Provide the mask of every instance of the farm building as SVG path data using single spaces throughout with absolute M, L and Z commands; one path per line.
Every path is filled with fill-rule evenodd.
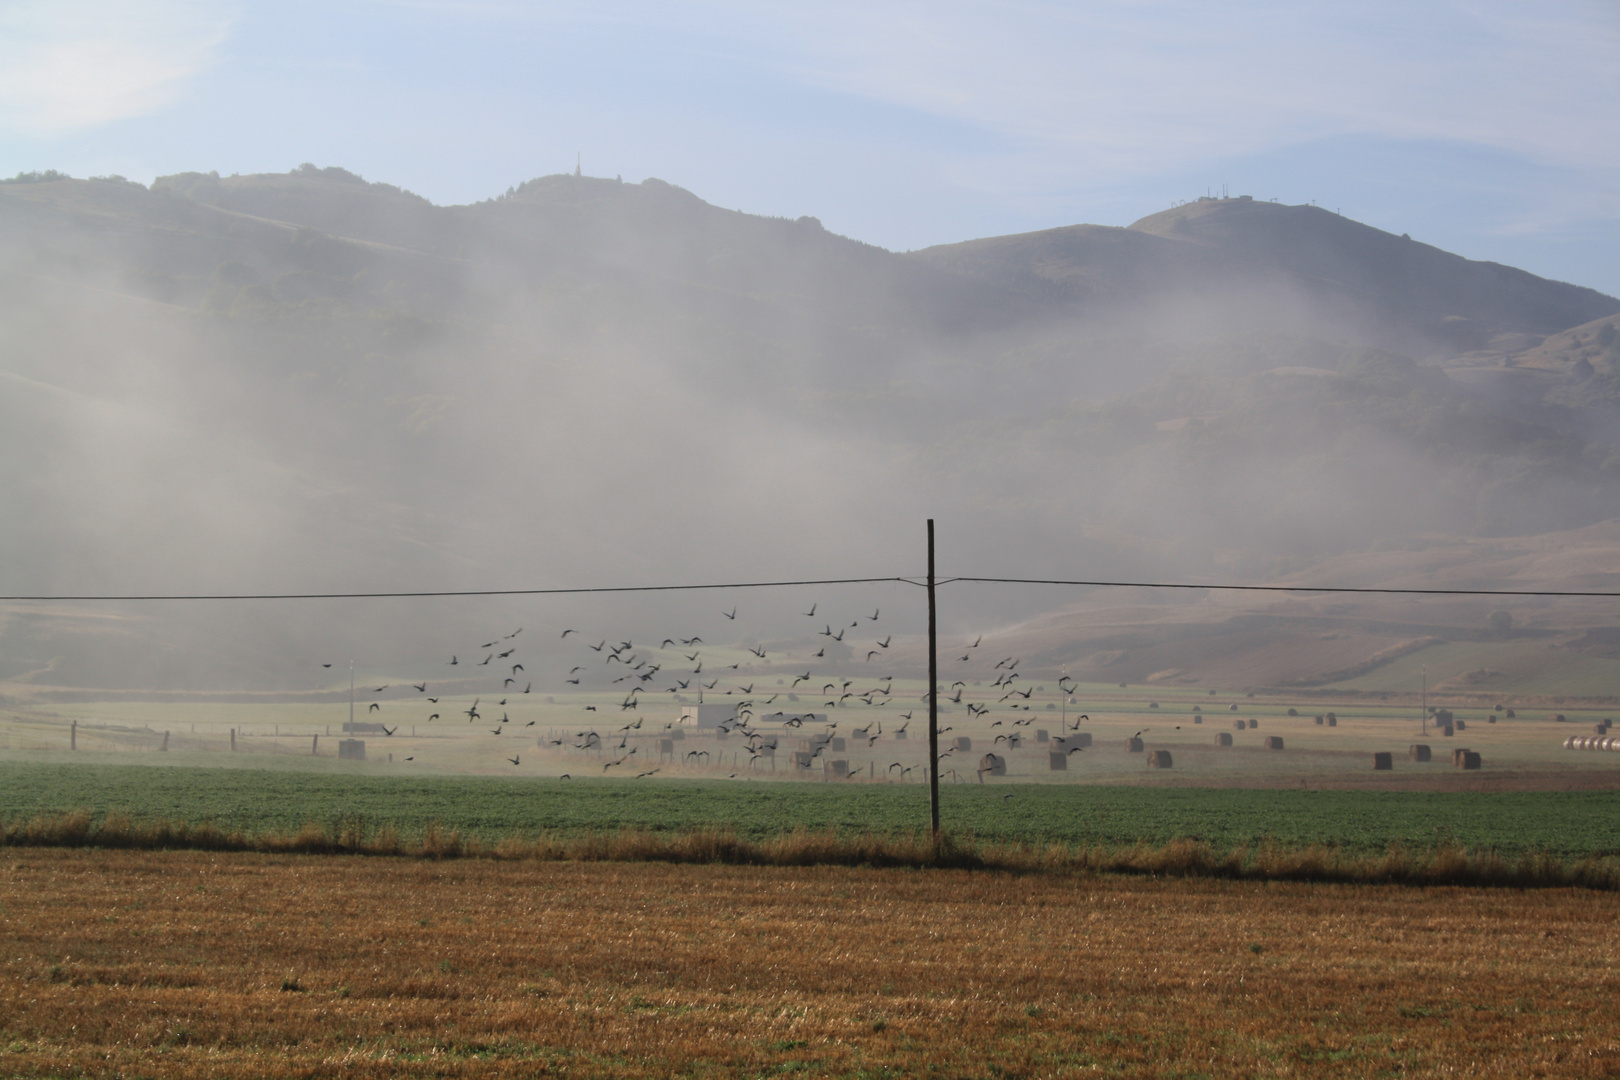
M 690 724 L 700 729 L 712 729 L 735 723 L 738 718 L 736 706 L 727 704 L 702 704 L 682 706 L 679 720 L 683 724 Z

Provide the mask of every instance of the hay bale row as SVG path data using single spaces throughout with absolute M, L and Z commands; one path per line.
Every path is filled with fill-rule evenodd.
M 1413 744 L 1409 746 L 1408 754 L 1409 760 L 1417 762 L 1429 762 L 1431 759 L 1431 748 L 1426 744 Z
M 1566 749 L 1620 751 L 1620 737 L 1573 736 L 1566 739 L 1563 744 Z

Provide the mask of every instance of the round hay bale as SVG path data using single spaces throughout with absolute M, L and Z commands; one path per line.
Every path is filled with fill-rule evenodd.
M 1156 750 L 1148 755 L 1147 762 L 1149 768 L 1158 769 L 1168 769 L 1173 767 L 1172 753 L 1167 750 Z
M 1505 717 L 1511 719 L 1516 718 L 1516 711 L 1510 708 L 1505 711 Z
M 1571 736 L 1564 740 L 1564 749 L 1574 749 L 1577 737 Z
M 1192 722 L 1195 724 L 1201 724 L 1203 719 L 1201 715 L 1195 714 L 1192 718 Z
M 1257 719 L 1251 718 L 1247 722 L 1247 727 L 1250 729 L 1256 729 L 1258 726 Z
M 1201 706 L 1195 705 L 1192 710 L 1194 714 L 1201 713 Z
M 1227 732 L 1219 732 L 1215 737 L 1215 745 L 1221 747 L 1231 747 L 1233 744 L 1233 736 Z
M 1413 744 L 1409 746 L 1408 754 L 1409 760 L 1420 762 L 1427 762 L 1431 760 L 1431 748 L 1426 744 Z
M 1454 721 L 1453 725 L 1456 730 L 1462 730 L 1466 729 L 1466 720 L 1458 719 Z
M 1289 708 L 1287 711 L 1287 716 L 1294 717 L 1298 715 L 1297 709 L 1293 708 Z
M 1337 717 L 1331 713 L 1326 716 L 1326 725 L 1330 727 L 1336 727 L 1337 723 Z
M 1132 753 L 1140 753 L 1144 751 L 1144 741 L 1139 737 L 1131 737 L 1126 742 L 1126 751 Z
M 1234 729 L 1241 731 L 1247 730 L 1247 724 L 1245 720 L 1239 719 L 1234 724 Z
M 1237 711 L 1238 707 L 1236 703 L 1229 704 L 1229 711 Z
M 1462 769 L 1467 770 L 1479 770 L 1482 765 L 1482 757 L 1480 753 L 1471 751 L 1465 751 L 1459 764 Z
M 1393 755 L 1389 752 L 1374 752 L 1373 757 L 1373 769 L 1376 771 L 1388 771 L 1393 769 Z
M 1266 748 L 1272 750 L 1280 750 L 1284 749 L 1284 739 L 1280 736 L 1267 736 L 1265 742 Z

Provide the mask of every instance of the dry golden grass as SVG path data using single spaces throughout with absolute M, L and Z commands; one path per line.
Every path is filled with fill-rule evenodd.
M 479 859 L 454 860 L 11 847 L 0 852 L 0 1075 L 195 1076 L 611 1076 L 730 1075 L 1143 1076 L 1372 1075 L 1605 1076 L 1620 1072 L 1620 1020 L 1611 1004 L 1620 985 L 1620 895 L 1574 890 L 1466 890 L 928 870 Z

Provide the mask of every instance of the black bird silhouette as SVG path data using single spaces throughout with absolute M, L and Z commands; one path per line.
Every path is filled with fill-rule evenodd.
M 573 633 L 577 633 L 577 631 L 570 629 L 566 629 L 561 633 L 561 638 L 565 639 L 568 635 Z
M 753 648 L 749 648 L 749 651 L 758 657 L 762 659 L 766 657 L 766 651 L 761 648 L 759 649 Z
M 409 756 L 403 759 L 408 762 L 414 761 L 414 756 Z
M 412 684 L 414 688 L 420 692 L 425 693 L 426 691 L 426 684 L 425 682 L 422 684 Z
M 526 670 L 524 666 L 520 663 L 512 665 L 512 671 L 514 675 L 518 672 Z
M 880 613 L 880 609 L 875 609 L 873 615 L 869 617 L 871 621 L 877 621 Z
M 497 658 L 501 658 L 504 659 L 510 656 L 515 652 L 515 648 L 497 654 Z
M 890 635 L 881 641 L 877 642 L 880 648 L 888 648 L 892 639 L 892 635 Z
M 584 711 L 597 711 L 596 706 L 592 705 L 588 705 L 584 707 Z
M 385 684 L 385 685 L 374 689 L 372 692 L 375 693 L 379 693 L 387 689 L 389 685 Z
M 425 699 L 430 703 L 438 704 L 439 699 L 435 697 L 429 697 Z
M 517 636 L 522 633 L 523 629 L 520 627 L 511 634 L 505 636 L 504 640 L 509 640 Z
M 379 711 L 381 706 L 377 703 L 371 703 L 368 711 Z
M 493 641 L 489 643 L 485 643 L 479 647 L 487 648 L 491 648 L 495 647 L 498 643 L 498 641 Z
M 558 779 L 567 779 L 571 778 L 571 774 L 561 774 Z
M 450 667 L 459 664 L 459 661 L 456 655 L 453 654 L 452 659 L 449 663 Z
M 527 694 L 531 692 L 532 682 L 527 682 L 523 693 Z
M 594 651 L 601 652 L 606 644 L 605 639 L 597 645 L 587 647 Z
M 509 677 L 503 680 L 503 689 L 504 689 L 515 683 L 515 679 Z
M 392 736 L 397 730 L 397 725 L 395 729 L 390 729 L 385 726 L 380 725 L 383 729 L 385 736 Z
M 436 720 L 440 718 L 440 714 L 436 713 L 431 715 L 428 719 L 430 721 Z
M 323 663 L 321 666 L 324 668 L 329 668 L 333 667 L 331 663 Z
M 486 657 L 485 661 L 480 662 L 477 666 L 487 666 L 491 661 L 494 657 L 493 652 Z
M 808 612 L 804 613 L 807 617 L 814 617 L 818 604 L 813 603 L 811 608 Z
M 515 755 L 512 757 L 507 759 L 512 765 L 516 766 L 520 765 L 520 755 Z
M 737 610 L 735 607 L 729 612 L 725 612 L 721 613 L 728 619 L 735 620 Z

